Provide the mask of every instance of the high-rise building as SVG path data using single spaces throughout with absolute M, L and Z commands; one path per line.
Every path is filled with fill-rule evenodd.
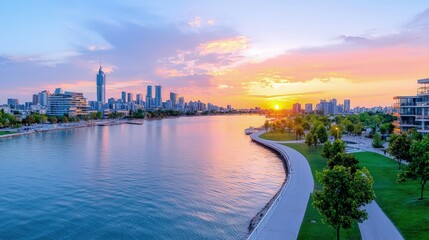
M 310 113 L 313 112 L 313 105 L 311 103 L 307 103 L 306 105 L 305 103 L 305 111 L 306 113 Z
M 151 109 L 152 107 L 152 86 L 147 86 L 146 101 L 146 109 Z
M 334 98 L 335 99 L 331 99 L 329 102 L 329 110 L 328 114 L 332 114 L 336 115 L 338 112 L 337 104 L 337 100 Z
M 178 95 L 177 93 L 170 92 L 170 99 L 172 107 L 172 108 L 176 108 L 177 105 Z
M 162 107 L 162 87 L 160 85 L 156 85 L 155 88 L 155 107 Z
M 103 104 L 107 103 L 106 102 L 106 76 L 102 69 L 101 64 L 96 78 L 97 92 L 97 101 L 102 103 Z
M 417 81 L 419 85 L 416 96 L 395 96 L 394 99 L 395 101 L 394 106 L 396 111 L 395 116 L 397 116 L 398 121 L 394 121 L 395 131 L 399 132 L 403 132 L 413 128 L 424 135 L 429 134 L 429 78 L 421 79 Z
M 44 90 L 38 93 L 38 101 L 41 106 L 48 106 L 48 98 L 50 94 L 50 92 L 46 90 Z
M 300 103 L 296 103 L 294 104 L 293 105 L 293 113 L 300 113 L 301 111 L 301 104 Z
M 122 91 L 121 96 L 122 102 L 125 103 L 127 98 L 127 93 L 124 91 Z
M 345 99 L 344 102 L 344 110 L 343 108 L 344 113 L 350 113 L 350 108 L 351 110 L 350 105 L 350 101 L 349 99 Z
M 136 94 L 136 100 L 137 104 L 139 104 L 140 105 L 142 101 L 141 94 Z
M 11 109 L 14 108 L 12 109 L 17 109 L 19 104 L 19 100 L 17 99 L 13 99 L 9 98 L 11 99 L 7 99 L 7 104 Z
M 56 88 L 54 92 L 55 95 L 58 95 L 63 94 L 63 90 L 60 88 Z
M 178 108 L 182 109 L 183 111 L 185 107 L 185 101 L 184 97 L 179 97 L 178 104 Z
M 134 99 L 133 93 L 129 93 L 127 94 L 128 98 L 127 96 L 127 102 L 130 103 L 134 100 L 133 97 Z
M 39 102 L 38 98 L 38 94 L 33 94 L 32 99 L 32 105 L 37 105 Z
M 62 116 L 66 114 L 70 116 L 82 116 L 86 115 L 89 107 L 82 93 L 68 92 L 64 92 L 66 93 L 54 94 L 49 96 L 48 105 L 48 115 L 58 116 Z

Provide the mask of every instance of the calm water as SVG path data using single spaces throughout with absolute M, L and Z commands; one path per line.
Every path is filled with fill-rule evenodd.
M 283 165 L 275 154 L 253 143 L 243 132 L 245 127 L 261 125 L 265 119 L 255 116 L 217 116 L 213 117 L 196 117 L 145 121 L 143 125 L 125 125 L 87 128 L 40 133 L 11 139 L 0 139 L 0 239 L 197 239 L 239 239 L 245 237 L 250 220 L 271 198 L 280 187 L 284 178 Z

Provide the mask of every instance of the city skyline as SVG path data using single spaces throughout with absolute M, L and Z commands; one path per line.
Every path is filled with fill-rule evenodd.
M 333 1 L 303 5 L 284 1 L 274 1 L 266 5 L 244 2 L 225 3 L 221 8 L 214 2 L 196 3 L 185 1 L 171 4 L 179 11 L 174 11 L 164 3 L 143 3 L 131 1 L 123 3 L 77 2 L 72 5 L 46 1 L 35 3 L 6 3 L 0 12 L 2 38 L 0 42 L 0 102 L 6 102 L 7 98 L 18 98 L 30 102 L 32 94 L 37 91 L 59 87 L 84 94 L 89 99 L 96 99 L 96 90 L 93 86 L 94 73 L 98 70 L 100 58 L 110 83 L 106 87 L 106 98 L 120 95 L 122 91 L 143 93 L 147 85 L 161 85 L 189 99 L 200 99 L 205 102 L 215 102 L 221 105 L 232 104 L 239 108 L 261 107 L 272 108 L 276 103 L 282 108 L 291 109 L 294 102 L 315 103 L 324 98 L 352 99 L 354 106 L 392 105 L 394 95 L 415 95 L 416 80 L 428 77 L 429 48 L 427 44 L 429 15 L 428 5 L 421 2 L 410 4 L 389 1 L 348 3 Z M 254 17 L 255 11 L 260 11 L 260 16 Z M 13 23 L 14 29 L 8 26 L 9 21 Z M 37 7 L 44 10 L 33 11 Z M 167 99 L 168 95 L 160 96 Z

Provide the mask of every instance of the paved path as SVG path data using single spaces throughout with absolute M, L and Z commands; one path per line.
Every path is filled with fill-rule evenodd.
M 364 207 L 368 214 L 368 219 L 363 222 L 358 224 L 360 229 L 362 240 L 368 240 L 400 240 L 404 239 L 397 229 L 391 221 L 385 214 L 381 209 L 377 203 L 374 201 Z
M 272 141 L 264 140 L 258 137 L 263 132 L 259 132 L 251 135 L 253 140 L 278 151 L 282 156 L 288 160 L 289 172 L 287 176 L 287 181 L 280 193 L 278 197 L 273 204 L 264 217 L 249 237 L 249 239 L 268 239 L 273 240 L 282 239 L 297 239 L 299 230 L 304 217 L 307 205 L 311 192 L 313 192 L 314 182 L 309 164 L 305 157 L 293 149 Z
M 385 214 L 376 202 L 375 200 L 362 208 L 367 211 L 368 215 L 368 219 L 363 222 L 358 224 L 361 232 L 362 239 L 366 240 L 379 239 L 384 240 L 382 239 L 390 240 L 403 239 L 401 234 L 391 221 Z M 368 151 L 377 153 L 383 155 L 396 161 L 393 157 L 388 154 L 384 154 L 384 151 L 380 149 L 376 149 L 372 147 L 372 139 L 364 138 L 360 138 L 349 136 L 343 136 L 342 140 L 354 141 L 358 143 L 360 151 Z

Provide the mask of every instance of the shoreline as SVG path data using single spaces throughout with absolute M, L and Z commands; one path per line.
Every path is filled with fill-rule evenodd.
M 252 141 L 265 148 L 273 152 L 280 158 L 282 162 L 285 175 L 284 181 L 279 189 L 270 200 L 252 219 L 249 224 L 248 229 L 248 234 L 246 235 L 246 239 L 250 239 L 250 237 L 261 222 L 266 214 L 271 208 L 276 200 L 278 200 L 278 198 L 281 192 L 286 188 L 288 181 L 290 177 L 290 170 L 289 161 L 287 157 L 283 156 L 281 152 L 274 148 L 259 141 L 258 141 L 254 139 L 256 138 L 251 135 L 251 137 Z M 259 135 L 255 137 L 259 138 Z

